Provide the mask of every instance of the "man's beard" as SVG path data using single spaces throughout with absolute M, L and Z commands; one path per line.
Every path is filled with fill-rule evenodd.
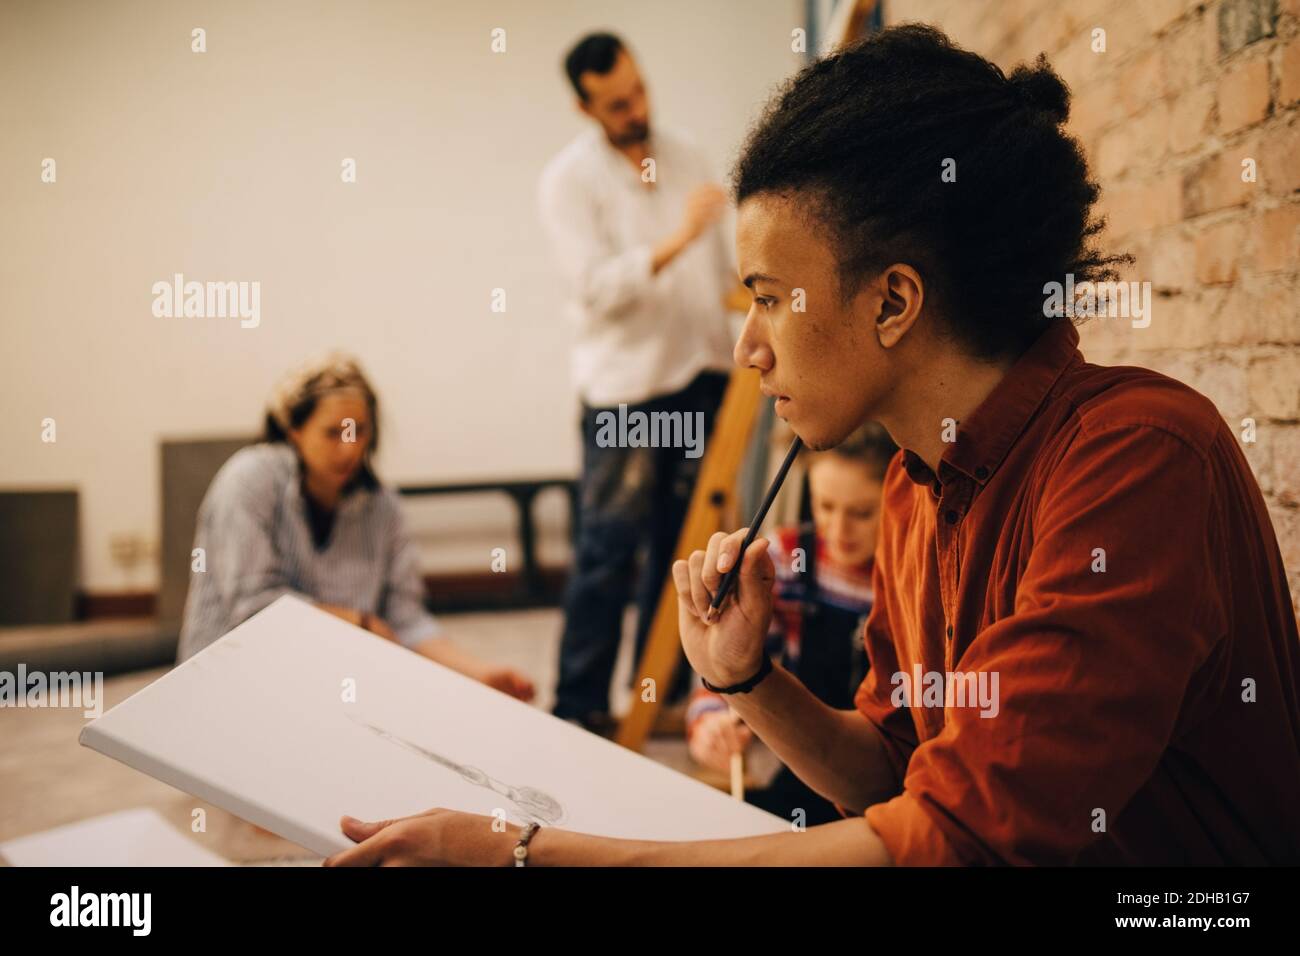
M 645 142 L 649 137 L 649 128 L 648 124 L 644 124 L 631 127 L 615 140 L 616 145 L 622 147 L 631 146 Z

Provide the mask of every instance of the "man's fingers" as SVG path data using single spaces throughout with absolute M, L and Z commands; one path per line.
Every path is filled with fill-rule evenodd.
M 708 601 L 700 611 L 701 618 L 707 623 L 712 623 L 717 613 L 710 610 L 713 597 L 721 585 L 725 575 L 735 563 L 748 528 L 743 528 L 730 534 L 718 532 L 711 536 L 703 558 L 700 575 L 709 596 Z
M 370 822 L 358 820 L 346 815 L 341 818 L 340 825 L 343 833 L 357 843 L 367 839 L 393 823 L 394 819 Z
M 353 835 L 345 822 L 343 827 L 344 833 L 355 839 L 360 839 L 356 846 L 332 855 L 323 862 L 323 866 L 331 867 L 342 866 L 368 867 L 381 865 L 383 858 L 383 847 L 386 842 L 381 828 L 369 837 L 361 838 Z M 359 821 L 351 822 L 361 826 L 376 826 L 373 824 L 364 824 Z M 393 821 L 383 821 L 385 827 Z M 352 819 L 344 817 L 345 821 Z
M 717 565 L 719 571 L 724 574 L 729 571 L 738 559 L 745 537 L 750 529 L 746 527 L 724 536 L 719 548 L 719 553 Z
M 691 596 L 698 616 L 703 617 L 708 611 L 712 598 L 712 594 L 703 582 L 702 574 L 705 561 L 705 552 L 696 550 L 690 557 L 689 561 Z
M 769 557 L 766 563 L 767 567 L 763 568 L 763 557 L 767 552 L 771 542 L 767 537 L 758 537 L 745 552 L 744 558 L 741 568 L 741 574 L 748 577 L 757 577 L 766 576 L 769 580 L 774 578 L 774 567 Z
M 742 560 L 741 551 L 745 538 L 749 532 L 749 528 L 742 528 L 730 534 L 723 536 L 718 546 L 718 557 L 714 563 L 719 573 L 719 587 L 723 576 L 733 568 L 737 561 Z M 753 543 L 745 553 L 746 557 L 753 549 Z M 710 560 L 706 559 L 706 568 Z M 721 606 L 717 613 L 721 613 Z M 742 565 L 741 572 L 745 571 Z
M 769 554 L 770 539 L 758 537 L 746 551 L 732 596 L 745 617 L 751 620 L 758 621 L 766 614 L 772 603 L 772 593 L 775 576 L 775 567 Z
M 323 861 L 323 867 L 372 867 L 379 866 L 382 861 L 382 852 L 377 842 L 366 841 L 332 856 Z
M 685 601 L 690 612 L 707 623 L 712 622 L 711 603 L 726 574 L 738 560 L 743 560 L 740 574 L 752 576 L 757 573 L 760 581 L 765 580 L 769 583 L 774 579 L 774 569 L 764 569 L 754 563 L 767 549 L 769 542 L 765 537 L 756 539 L 741 559 L 740 551 L 749 528 L 742 528 L 730 534 L 717 532 L 711 536 L 705 550 L 693 552 L 687 560 L 674 562 L 672 572 L 680 603 Z
M 718 566 L 721 545 L 726 536 L 723 532 L 717 532 L 711 535 L 705 550 L 702 568 L 702 579 L 705 587 L 711 592 L 716 592 L 721 579 Z
M 691 593 L 689 565 L 686 560 L 676 560 L 672 566 L 672 576 L 678 595 L 679 606 L 698 618 L 698 613 L 695 608 Z

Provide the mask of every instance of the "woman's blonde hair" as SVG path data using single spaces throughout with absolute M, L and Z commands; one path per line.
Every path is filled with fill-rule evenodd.
M 360 476 L 362 482 L 372 487 L 379 484 L 371 466 L 371 457 L 378 447 L 379 435 L 379 412 L 377 395 L 355 359 L 346 353 L 332 352 L 301 365 L 287 374 L 275 385 L 268 400 L 264 423 L 263 442 L 287 442 L 290 431 L 301 427 L 313 413 L 320 399 L 328 395 L 343 393 L 355 394 L 366 401 L 371 415 L 371 438 Z

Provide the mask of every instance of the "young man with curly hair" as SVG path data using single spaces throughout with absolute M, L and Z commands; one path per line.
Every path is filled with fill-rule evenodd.
M 872 608 L 864 639 L 871 666 L 850 710 L 828 707 L 764 655 L 774 572 L 764 537 L 739 556 L 743 529 L 674 564 L 683 646 L 694 670 L 728 695 L 737 714 L 808 786 L 840 807 L 846 818 L 795 832 L 744 839 L 677 843 L 615 840 L 551 829 L 495 833 L 488 818 L 441 810 L 404 820 L 343 825 L 359 844 L 330 862 L 508 864 L 520 842 L 531 864 L 1250 864 L 1300 861 L 1300 642 L 1279 550 L 1263 499 L 1233 434 L 1206 397 L 1147 369 L 1098 367 L 1083 361 L 1074 324 L 1044 310 L 1045 285 L 1105 279 L 1114 261 L 1093 250 L 1095 187 L 1079 145 L 1063 132 L 1069 93 L 1044 60 L 1009 75 L 928 27 L 904 26 L 884 31 L 804 69 L 775 100 L 747 143 L 735 173 L 740 271 L 755 300 L 734 353 L 738 364 L 757 368 L 781 415 L 811 448 L 831 448 L 867 418 L 881 422 L 901 448 L 886 474 Z M 723 573 L 741 560 L 738 592 L 711 625 L 704 616 Z

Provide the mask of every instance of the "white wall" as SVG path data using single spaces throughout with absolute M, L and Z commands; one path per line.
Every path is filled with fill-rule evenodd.
M 0 290 L 0 487 L 78 486 L 82 495 L 82 584 L 92 590 L 153 586 L 157 569 L 147 564 L 128 575 L 109 555 L 113 536 L 158 537 L 159 437 L 241 433 L 256 430 L 267 388 L 285 368 L 331 345 L 357 353 L 381 390 L 386 434 L 380 469 L 390 482 L 576 472 L 576 405 L 568 375 L 568 338 L 534 208 L 534 185 L 541 165 L 582 127 L 559 67 L 566 46 L 588 29 L 612 28 L 630 41 L 648 78 L 655 120 L 687 128 L 706 146 L 721 176 L 770 88 L 798 66 L 789 31 L 801 25 L 803 0 L 672 0 L 668 2 L 318 2 L 311 0 L 176 2 L 6 2 L 0 6 Z M 195 280 L 261 281 L 261 325 L 243 330 L 236 319 L 154 318 L 151 285 L 177 272 Z M 358 183 L 340 182 L 342 158 L 357 158 Z M 507 54 L 489 52 L 493 27 L 506 28 Z M 508 313 L 488 309 L 493 287 L 507 289 Z M 190 52 L 192 28 L 207 29 L 207 53 Z M 57 184 L 40 182 L 43 158 L 57 160 Z M 57 442 L 41 443 L 41 420 L 57 421 Z

